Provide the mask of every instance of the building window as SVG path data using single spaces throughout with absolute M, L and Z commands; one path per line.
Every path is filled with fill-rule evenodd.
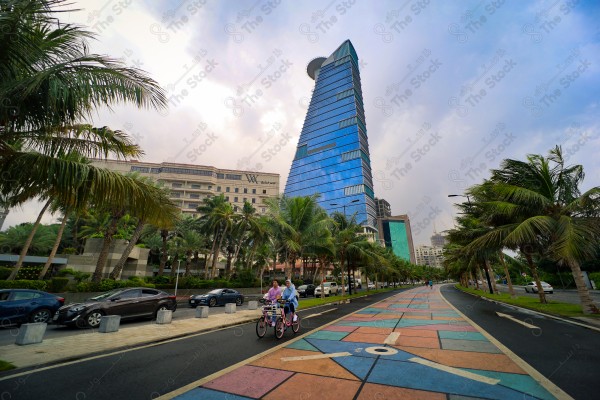
M 226 192 L 230 192 L 230 187 L 226 187 Z
M 247 198 L 244 197 L 243 200 L 244 203 L 247 202 Z
M 234 197 L 234 202 L 238 202 L 238 197 Z
M 217 186 L 217 190 L 216 188 L 217 192 L 221 192 L 221 186 Z
M 252 194 L 256 194 L 256 189 L 252 189 Z
M 244 194 L 247 194 L 248 192 L 247 188 L 242 189 L 244 190 Z
M 265 189 L 264 188 L 262 192 L 264 193 L 262 194 L 267 194 L 267 190 Z
M 226 196 L 225 199 L 228 203 L 229 201 L 229 196 Z
M 201 185 L 199 184 L 192 184 L 190 185 L 192 189 L 201 189 Z
M 262 214 L 263 213 L 267 212 L 266 211 L 266 210 L 263 206 L 261 209 Z
M 256 200 L 255 198 L 252 198 L 252 204 L 255 204 Z
M 193 209 L 197 208 L 198 206 L 198 204 L 196 203 L 188 203 L 188 208 Z
M 346 187 L 344 189 L 344 195 L 347 196 L 358 194 L 364 192 L 365 186 L 361 184 L 362 185 L 357 185 Z
M 171 192 L 171 197 L 178 198 L 180 198 L 181 197 L 181 193 L 179 192 Z
M 237 188 L 234 188 L 234 192 L 237 193 L 239 192 L 239 188 L 235 187 Z
M 181 183 L 174 183 L 176 182 L 172 183 L 172 187 L 177 188 L 179 188 L 183 186 L 183 184 Z
M 193 199 L 199 199 L 200 197 L 200 195 L 199 194 L 192 193 L 189 197 Z
M 208 190 L 212 190 L 212 185 L 208 185 Z

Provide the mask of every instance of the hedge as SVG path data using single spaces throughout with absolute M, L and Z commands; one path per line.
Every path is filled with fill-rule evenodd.
M 39 280 L 15 280 L 9 281 L 3 280 L 5 281 L 0 281 L 0 289 L 31 289 L 45 291 L 47 287 L 47 282 Z

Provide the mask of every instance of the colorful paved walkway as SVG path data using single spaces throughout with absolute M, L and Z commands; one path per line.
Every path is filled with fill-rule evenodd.
M 199 382 L 187 392 L 175 396 L 176 400 L 203 399 L 368 399 L 552 399 L 566 395 L 557 388 L 547 383 L 548 390 L 525 371 L 522 362 L 511 359 L 444 301 L 437 287 L 431 289 L 423 287 L 401 293 L 375 305 L 352 314 L 235 369 Z M 268 335 L 263 340 L 276 340 Z

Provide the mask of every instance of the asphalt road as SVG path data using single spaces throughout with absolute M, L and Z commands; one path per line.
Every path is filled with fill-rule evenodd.
M 58 365 L 45 370 L 19 370 L 0 373 L 0 390 L 2 399 L 73 399 L 77 400 L 100 399 L 125 399 L 132 400 L 141 399 L 148 400 L 169 392 L 251 357 L 293 338 L 291 330 L 286 331 L 283 339 L 277 342 L 271 330 L 263 339 L 258 339 L 255 333 L 255 322 L 211 332 L 88 360 L 82 360 L 70 365 Z M 350 304 L 330 305 L 298 312 L 303 317 L 327 311 L 323 314 L 302 320 L 300 333 L 305 333 L 350 313 L 397 293 L 393 291 L 353 300 Z M 10 377 L 24 371 L 25 375 Z
M 450 285 L 442 287 L 442 294 L 450 303 L 547 378 L 576 399 L 598 399 L 600 391 L 600 332 L 539 315 L 532 312 L 518 310 L 513 307 L 492 303 L 461 292 Z M 538 327 L 529 328 L 509 319 L 498 316 L 497 311 Z

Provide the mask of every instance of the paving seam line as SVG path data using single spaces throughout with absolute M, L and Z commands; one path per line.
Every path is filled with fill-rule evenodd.
M 582 327 L 600 332 L 600 328 L 582 322 L 576 321 L 571 319 L 550 314 L 539 311 L 526 308 L 520 306 L 502 302 L 502 301 L 494 299 L 490 299 L 486 297 L 457 289 L 463 293 L 494 303 L 516 308 L 516 309 L 534 313 L 543 316 L 550 318 Z
M 270 349 L 223 369 L 180 388 L 156 398 L 153 400 L 167 400 L 183 394 L 204 384 L 220 377 L 240 367 L 250 363 L 298 341 L 309 335 L 319 331 L 331 325 L 336 323 L 345 318 L 351 314 L 347 314 L 318 328 L 318 329 L 309 331 L 286 342 L 280 344 Z M 387 300 L 392 297 L 403 292 L 399 292 L 377 302 L 366 306 L 351 313 L 354 314 Z
M 439 291 L 440 295 L 443 300 L 463 318 L 473 326 L 492 343 L 498 347 L 502 352 L 526 372 L 544 388 L 558 399 L 568 399 L 573 400 L 573 398 L 548 379 L 538 371 L 526 362 L 477 324 L 450 303 L 444 296 L 440 289 Z

